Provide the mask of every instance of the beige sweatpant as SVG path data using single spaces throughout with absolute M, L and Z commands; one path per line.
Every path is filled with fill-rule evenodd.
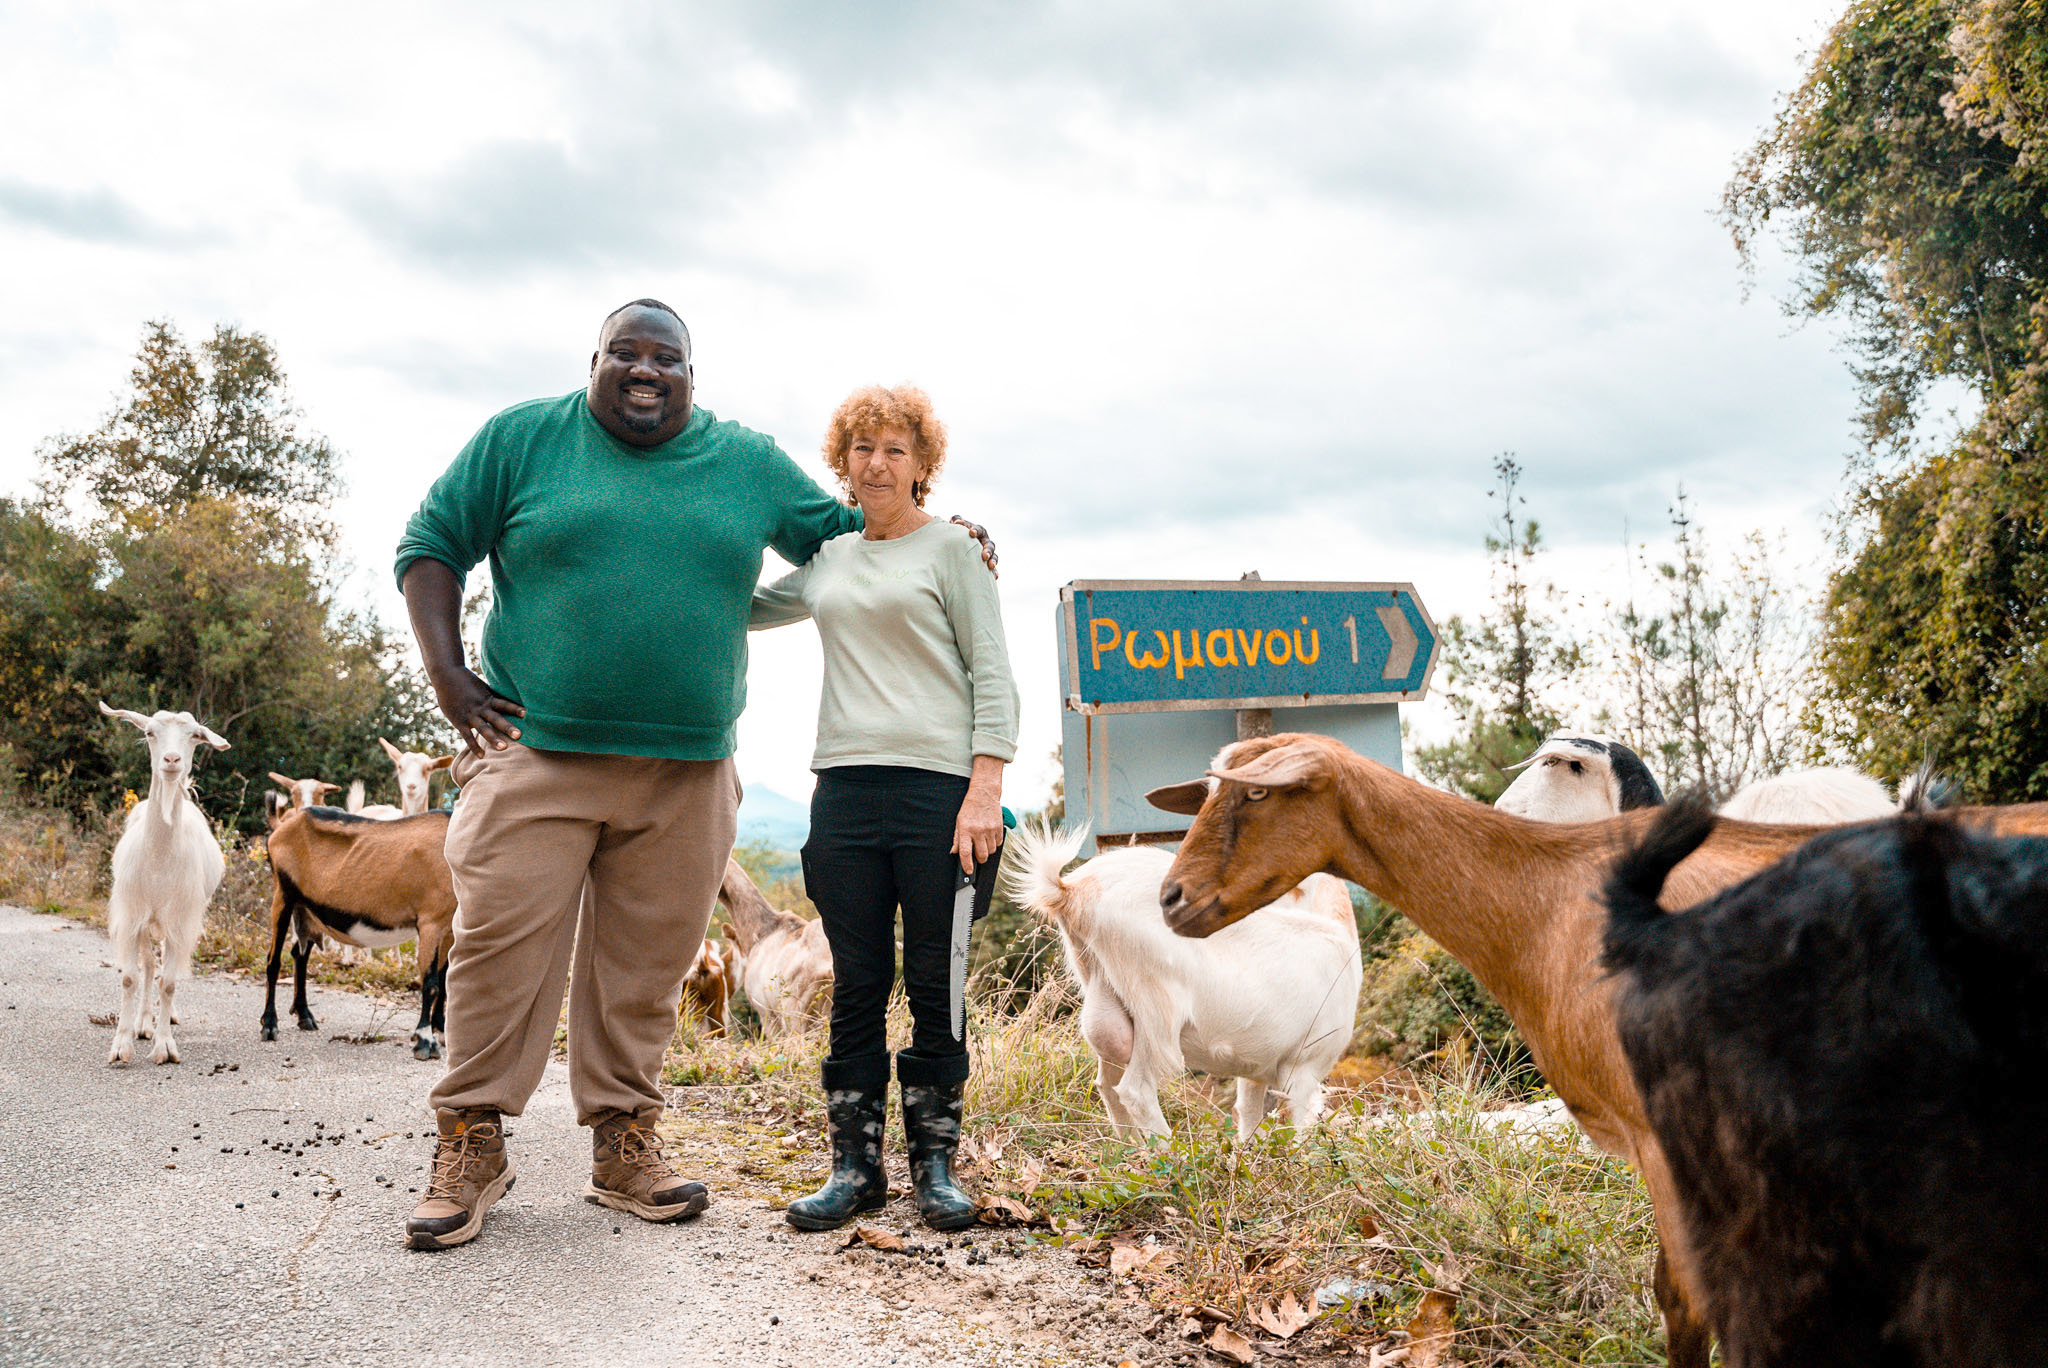
M 571 1094 L 582 1125 L 615 1111 L 643 1114 L 664 1106 L 658 1080 L 665 1047 L 673 1035 L 681 985 L 704 935 L 735 834 L 740 788 L 732 760 L 691 761 L 537 750 L 515 744 L 502 751 L 462 755 L 455 768 L 462 791 L 445 844 L 458 905 L 447 975 L 447 1072 L 430 1093 L 435 1108 L 487 1107 L 518 1116 L 543 1075 L 556 1032 L 566 978 L 570 1004 L 568 1041 Z

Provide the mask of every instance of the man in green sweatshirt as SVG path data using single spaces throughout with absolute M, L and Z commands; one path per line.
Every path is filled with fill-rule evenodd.
M 449 1070 L 432 1091 L 439 1131 L 431 1185 L 406 1224 L 414 1248 L 445 1248 L 474 1238 L 490 1205 L 513 1184 L 500 1118 L 519 1114 L 543 1075 L 569 974 L 569 1070 L 579 1122 L 594 1128 L 594 1165 L 585 1198 L 657 1222 L 701 1213 L 709 1194 L 668 1167 L 654 1125 L 664 1106 L 657 1080 L 684 978 L 702 938 L 735 834 L 740 789 L 731 756 L 745 695 L 747 614 L 768 546 L 797 565 L 859 522 L 765 437 L 693 405 L 689 333 L 673 309 L 643 298 L 605 319 L 586 391 L 514 406 L 488 421 L 434 486 L 404 532 L 395 567 L 440 708 L 469 746 L 454 770 L 463 791 L 445 846 L 460 908 L 447 973 Z M 494 588 L 478 676 L 465 666 L 459 629 L 463 576 L 488 556 Z

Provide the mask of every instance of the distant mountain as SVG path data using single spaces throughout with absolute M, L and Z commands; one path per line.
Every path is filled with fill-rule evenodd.
M 763 842 L 773 849 L 795 851 L 803 845 L 808 835 L 809 805 L 789 798 L 765 786 L 753 785 L 746 788 L 738 816 L 738 840 L 741 844 Z

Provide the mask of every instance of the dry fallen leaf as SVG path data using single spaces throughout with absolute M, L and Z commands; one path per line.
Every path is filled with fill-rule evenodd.
M 1294 1293 L 1289 1290 L 1276 1305 L 1269 1302 L 1256 1309 L 1251 1316 L 1252 1322 L 1270 1334 L 1282 1340 L 1290 1338 L 1311 1322 L 1312 1316 L 1302 1308 Z
M 1118 1244 L 1112 1247 L 1108 1257 L 1108 1265 L 1113 1277 L 1133 1276 L 1149 1271 L 1162 1271 L 1178 1265 L 1180 1261 L 1180 1252 L 1171 1246 Z
M 1384 1350 L 1375 1346 L 1370 1352 L 1368 1368 L 1390 1368 L 1394 1365 L 1405 1365 L 1411 1355 L 1411 1349 L 1405 1346 L 1391 1350 Z
M 850 1232 L 838 1247 L 843 1250 L 852 1248 L 857 1245 L 864 1245 L 883 1252 L 903 1252 L 904 1242 L 901 1236 L 872 1226 L 858 1225 Z
M 1204 1344 L 1210 1351 L 1238 1364 L 1252 1364 L 1257 1356 L 1248 1341 L 1224 1325 L 1217 1324 Z
M 1454 1334 L 1453 1314 L 1462 1285 L 1461 1273 L 1449 1264 L 1434 1270 L 1436 1286 L 1425 1293 L 1406 1329 L 1411 1341 L 1408 1368 L 1435 1368 L 1448 1363 Z
M 1019 1173 L 1016 1186 L 1021 1196 L 1029 1197 L 1044 1179 L 1045 1169 L 1042 1163 L 1035 1158 L 1026 1160 Z
M 1002 1158 L 1005 1148 L 1003 1141 L 993 1136 L 973 1136 L 962 1141 L 958 1148 L 957 1157 L 962 1164 L 989 1168 Z
M 978 1220 L 987 1225 L 1031 1225 L 1044 1223 L 1044 1218 L 1021 1201 L 1014 1198 L 984 1192 L 976 1198 Z

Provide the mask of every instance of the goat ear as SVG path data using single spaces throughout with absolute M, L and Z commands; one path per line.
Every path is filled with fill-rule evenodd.
M 317 791 L 323 793 L 340 791 L 342 786 L 338 784 L 324 781 L 319 781 L 317 785 Z
M 110 708 L 103 700 L 98 703 L 99 710 L 105 715 L 129 722 L 140 729 L 146 729 L 151 719 L 142 714 L 130 710 Z
M 294 787 L 295 781 L 275 771 L 266 772 L 268 778 L 288 791 Z
M 203 726 L 199 726 L 196 733 L 214 750 L 223 750 L 232 748 L 231 743 L 211 730 Z
M 429 772 L 451 767 L 455 759 L 454 755 L 443 755 L 434 758 L 426 767 Z
M 1228 770 L 1212 770 L 1208 773 L 1215 778 L 1263 788 L 1282 788 L 1303 786 L 1321 774 L 1321 755 L 1307 747 L 1298 745 L 1286 745 L 1261 754 L 1244 764 Z
M 380 745 L 394 764 L 398 763 L 404 753 L 387 739 L 380 736 L 379 741 Z
M 1203 778 L 1155 788 L 1145 794 L 1146 801 L 1161 810 L 1184 815 L 1193 815 L 1198 813 L 1211 792 L 1211 785 Z

